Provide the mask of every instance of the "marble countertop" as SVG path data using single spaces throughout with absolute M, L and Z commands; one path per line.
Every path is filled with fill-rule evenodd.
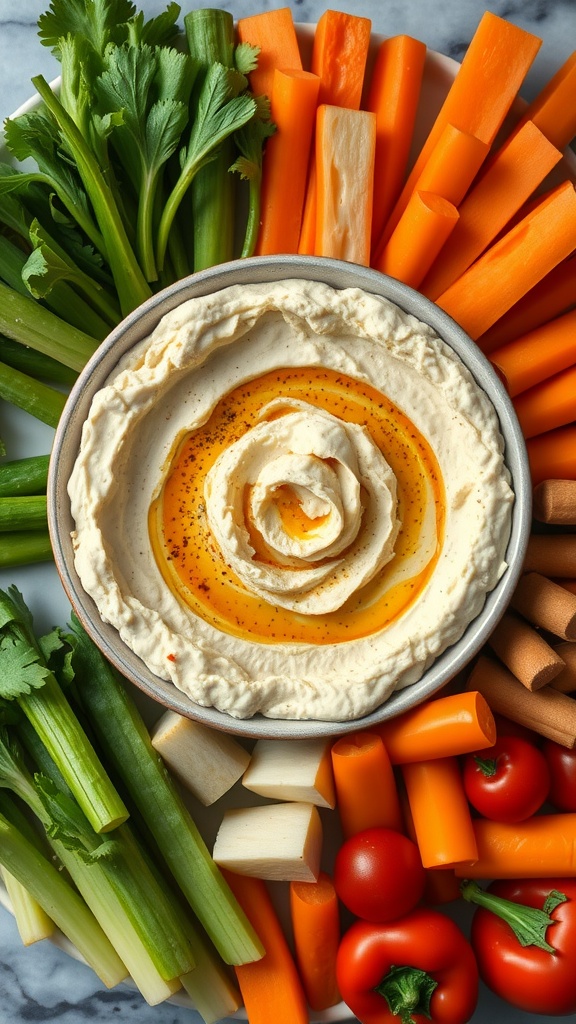
M 46 941 L 24 950 L 11 915 L 0 906 L 0 1024 L 29 1024 L 33 1022 L 71 1024 L 114 1020 L 118 1024 L 136 1020 L 141 1024 L 201 1024 L 199 1015 L 187 1008 L 170 1004 L 150 1008 L 125 985 L 106 992 L 89 969 Z M 460 60 L 485 8 L 542 37 L 543 45 L 526 80 L 523 95 L 530 100 L 573 50 L 576 33 L 576 0 L 501 0 L 487 4 L 481 0 L 386 0 L 357 0 L 340 3 L 336 0 L 330 6 L 372 18 L 373 30 L 388 35 L 408 33 L 424 41 L 429 47 Z M 41 72 L 49 81 L 59 73 L 58 64 L 50 52 L 37 39 L 37 17 L 49 6 L 47 0 L 0 0 L 0 117 L 1 121 L 31 95 L 30 78 Z M 505 1017 L 509 1024 L 520 1024 L 528 1016 L 487 1000 L 473 1017 L 474 1024 Z M 311 0 L 285 0 L 277 6 L 290 5 L 296 21 L 315 22 L 327 5 Z M 213 6 L 226 8 L 236 16 L 262 11 L 273 5 L 266 0 L 236 1 L 226 4 L 216 0 Z M 145 0 L 138 4 L 150 16 L 166 8 L 164 0 Z M 191 2 L 182 4 L 183 11 L 202 4 Z

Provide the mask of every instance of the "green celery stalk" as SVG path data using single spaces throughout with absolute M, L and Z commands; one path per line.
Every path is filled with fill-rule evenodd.
M 66 396 L 52 387 L 0 362 L 0 397 L 28 413 L 51 427 L 56 427 L 62 414 L 66 400 Z
M 25 531 L 9 532 L 2 535 L 0 542 L 0 570 L 14 567 L 51 561 L 53 557 L 53 551 L 48 530 Z
M 55 359 L 76 371 L 80 371 L 98 346 L 98 342 L 89 335 L 67 323 L 51 311 L 45 308 L 31 297 L 24 296 L 0 281 L 0 333 Z
M 47 499 L 45 495 L 36 495 L 32 496 L 0 497 L 0 533 L 47 529 Z
M 21 343 L 0 336 L 0 361 L 34 378 L 61 385 L 71 386 L 75 383 L 78 373 L 62 363 Z
M 0 464 L 0 497 L 42 494 L 46 492 L 48 471 L 50 455 L 38 455 L 8 461 Z
M 152 834 L 163 857 L 190 905 L 226 963 L 237 964 L 259 959 L 263 954 L 262 944 L 211 856 L 178 790 L 166 771 L 164 764 L 152 745 L 144 722 L 134 702 L 117 676 L 74 617 L 72 623 L 74 638 L 73 664 L 77 692 L 109 763 L 121 779 Z

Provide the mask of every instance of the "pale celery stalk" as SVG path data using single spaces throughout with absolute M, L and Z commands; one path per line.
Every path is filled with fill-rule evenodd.
M 24 946 L 30 946 L 43 939 L 52 937 L 55 931 L 54 923 L 38 902 L 14 876 L 4 868 L 0 868 L 0 873 L 5 885 L 20 938 Z

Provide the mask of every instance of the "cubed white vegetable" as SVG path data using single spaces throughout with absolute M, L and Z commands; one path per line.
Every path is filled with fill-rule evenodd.
M 255 744 L 249 766 L 243 776 L 242 782 L 246 788 L 260 795 L 276 800 L 309 802 L 322 807 L 331 808 L 335 807 L 335 792 L 330 751 L 331 740 L 323 738 L 311 738 L 299 740 L 260 739 Z
M 172 711 L 167 711 L 157 723 L 151 734 L 152 743 L 173 774 L 206 806 L 213 804 L 240 779 L 250 760 L 250 753 L 231 736 L 204 726 Z
M 269 880 L 282 881 L 314 881 L 318 879 L 322 846 L 322 826 L 318 809 L 311 803 L 290 802 L 231 809 L 226 811 L 219 829 L 213 849 L 213 857 L 216 863 L 238 873 Z

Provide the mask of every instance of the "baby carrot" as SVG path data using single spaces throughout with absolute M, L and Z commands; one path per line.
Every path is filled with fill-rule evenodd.
M 424 43 L 407 35 L 397 35 L 386 39 L 379 46 L 371 77 L 365 107 L 376 115 L 376 138 L 372 243 L 374 249 L 403 185 L 409 158 L 420 95 L 427 47 Z
M 539 383 L 517 396 L 514 401 L 515 410 L 525 438 L 529 438 L 571 423 L 576 419 L 576 365 L 570 367 Z
M 271 114 L 278 131 L 267 141 L 262 177 L 261 196 L 261 222 L 255 250 L 256 255 L 297 253 L 310 153 L 313 139 L 319 84 L 319 79 L 311 73 L 296 69 L 275 70 L 273 78 L 271 102 Z
M 497 822 L 484 818 L 475 819 L 473 825 L 477 847 L 477 859 L 467 864 L 460 864 L 455 867 L 455 874 L 460 877 L 490 879 L 513 878 L 576 877 L 576 813 L 565 812 L 535 815 L 523 822 L 513 824 Z
M 395 777 L 385 745 L 380 737 L 371 731 L 362 731 L 342 737 L 333 744 L 331 752 L 338 811 L 344 836 L 348 837 L 365 829 L 378 826 L 402 831 L 402 817 Z
M 397 279 L 414 288 L 418 287 L 449 236 L 456 226 L 459 214 L 455 206 L 445 198 L 430 192 L 416 190 L 412 195 L 395 229 L 381 253 L 374 263 L 375 269 Z
M 459 863 L 473 861 L 477 858 L 476 844 L 469 806 L 464 789 L 458 762 L 454 756 L 403 764 L 402 770 L 415 833 L 424 868 L 452 867 Z
M 258 65 L 249 75 L 251 91 L 256 95 L 264 94 L 270 97 L 275 69 L 289 68 L 294 69 L 303 68 L 291 7 L 266 10 L 261 13 L 239 19 L 237 23 L 238 42 L 246 42 L 259 48 Z
M 461 754 L 493 745 L 496 739 L 496 728 L 492 713 L 486 701 L 481 694 L 469 692 L 441 697 L 424 703 L 397 717 L 384 722 L 375 729 L 382 738 L 392 764 L 397 764 Z
M 542 434 L 527 441 L 527 449 L 533 486 L 548 478 L 576 479 L 576 425 L 571 424 Z
M 229 885 L 260 938 L 266 950 L 265 955 L 259 960 L 235 967 L 236 976 L 250 1024 L 270 1024 L 271 1019 L 276 1024 L 308 1024 L 309 1019 L 304 990 L 293 958 L 264 880 L 236 874 L 223 869 Z
M 321 871 L 317 883 L 290 882 L 290 913 L 296 960 L 309 1006 L 315 1011 L 324 1010 L 340 1001 L 335 968 L 340 936 L 339 905 L 335 889 L 331 879 L 327 873 Z
M 576 363 L 576 309 L 512 341 L 491 353 L 490 360 L 503 377 L 509 394 L 513 397 L 539 384 Z

